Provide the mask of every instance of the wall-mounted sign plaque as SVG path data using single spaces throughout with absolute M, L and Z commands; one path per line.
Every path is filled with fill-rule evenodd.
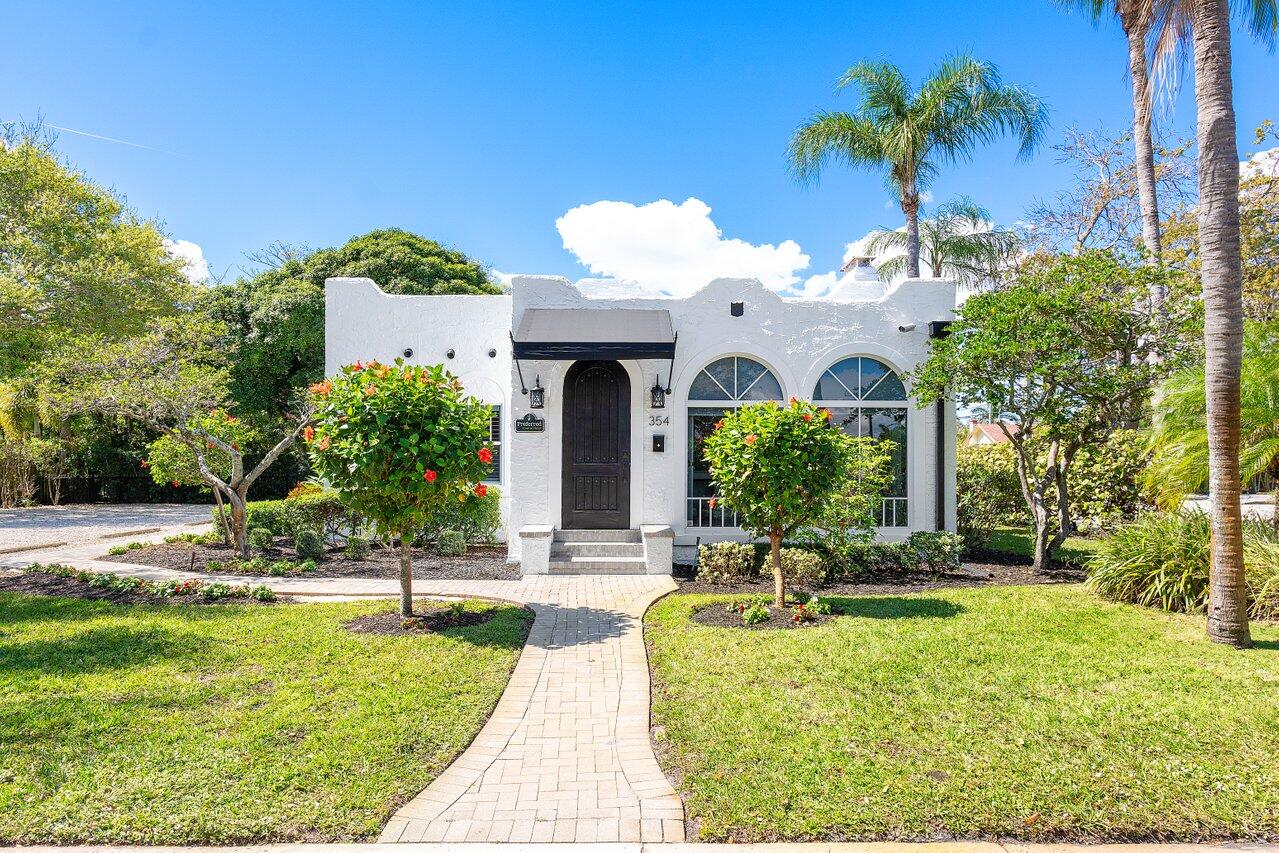
M 521 418 L 515 420 L 514 424 L 515 432 L 520 433 L 544 432 L 545 428 L 545 419 L 531 413 L 527 413 Z

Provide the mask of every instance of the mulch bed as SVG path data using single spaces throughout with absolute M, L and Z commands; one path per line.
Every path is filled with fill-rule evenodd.
M 407 619 L 401 617 L 398 611 L 390 611 L 358 617 L 343 623 L 343 627 L 354 633 L 394 636 L 417 635 L 455 628 L 481 625 L 491 620 L 496 612 L 491 608 L 481 611 L 464 610 L 456 613 L 446 606 L 416 609 L 414 617 Z
M 877 595 L 945 589 L 1005 585 L 1057 584 L 1082 582 L 1086 575 L 1084 568 L 1072 563 L 1057 563 L 1037 573 L 1030 564 L 982 562 L 964 564 L 960 572 L 935 575 L 924 572 L 865 573 L 829 583 L 814 591 L 822 595 Z M 709 584 L 698 581 L 689 566 L 676 566 L 676 578 L 680 592 L 722 594 L 771 594 L 773 587 L 771 575 L 762 575 L 756 580 L 734 584 Z
M 420 579 L 516 580 L 520 578 L 518 566 L 506 564 L 506 546 L 471 545 L 465 555 L 458 557 L 442 557 L 425 548 L 413 548 L 413 577 Z M 210 560 L 224 563 L 234 558 L 232 550 L 223 544 L 206 545 L 178 542 L 146 546 L 120 555 L 100 558 L 109 561 L 137 564 L 184 571 L 210 571 L 206 565 Z M 364 560 L 350 560 L 339 550 L 329 551 L 317 563 L 316 569 L 301 576 L 323 578 L 399 578 L 399 550 L 374 547 Z M 279 538 L 271 550 L 261 555 L 270 560 L 299 560 L 288 539 Z M 222 568 L 221 573 L 244 575 L 243 571 Z
M 198 595 L 167 597 L 154 596 L 140 590 L 115 590 L 99 587 L 76 579 L 39 572 L 0 575 L 0 592 L 55 596 L 108 602 L 125 605 L 194 605 L 205 606 L 229 604 L 253 605 L 277 603 L 257 601 L 251 598 L 228 598 L 208 600 Z
M 797 622 L 793 619 L 795 612 L 793 608 L 784 608 L 768 607 L 771 617 L 768 621 L 749 625 L 744 623 L 739 612 L 729 612 L 725 604 L 717 603 L 696 610 L 692 616 L 692 621 L 704 626 L 758 630 L 801 629 L 823 624 L 838 617 L 838 613 L 827 615 L 810 615 L 808 620 Z

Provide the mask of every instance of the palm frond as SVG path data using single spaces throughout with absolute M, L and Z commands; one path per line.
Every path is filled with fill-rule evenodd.
M 853 165 L 882 165 L 887 161 L 877 129 L 870 121 L 861 116 L 843 112 L 818 112 L 794 133 L 788 146 L 788 159 L 793 172 L 802 182 L 816 182 L 823 166 L 833 158 Z

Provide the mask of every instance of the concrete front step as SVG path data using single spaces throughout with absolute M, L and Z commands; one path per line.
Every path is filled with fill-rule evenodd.
M 614 543 L 641 543 L 641 532 L 637 529 L 604 529 L 582 530 L 567 530 L 555 529 L 553 536 L 553 542 L 560 543 L 601 542 Z
M 549 573 L 553 575 L 586 575 L 590 574 L 641 575 L 646 574 L 646 561 L 643 556 L 635 557 L 572 557 L 568 558 L 553 556 L 549 564 Z
M 551 559 L 575 557 L 644 557 L 643 543 L 621 542 L 589 542 L 553 542 L 551 548 Z

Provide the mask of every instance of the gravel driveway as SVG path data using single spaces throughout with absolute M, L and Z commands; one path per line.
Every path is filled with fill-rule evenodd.
M 100 539 L 160 528 L 184 528 L 196 530 L 194 523 L 209 523 L 211 506 L 195 504 L 74 504 L 62 506 L 43 506 L 0 510 L 0 553 L 67 544 L 81 544 Z

